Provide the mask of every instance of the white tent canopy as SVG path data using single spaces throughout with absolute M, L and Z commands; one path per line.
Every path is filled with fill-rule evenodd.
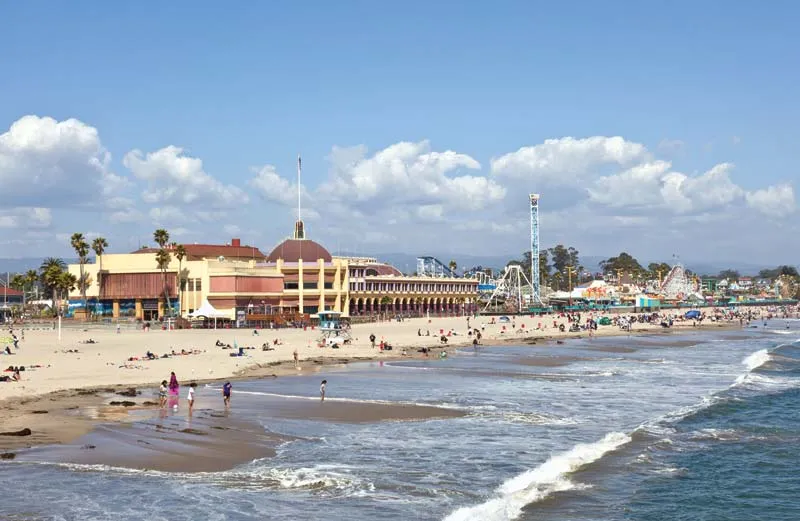
M 201 307 L 197 309 L 193 312 L 189 314 L 189 317 L 194 318 L 198 317 L 215 318 L 229 318 L 229 314 L 218 310 L 211 305 L 207 299 L 205 299 Z

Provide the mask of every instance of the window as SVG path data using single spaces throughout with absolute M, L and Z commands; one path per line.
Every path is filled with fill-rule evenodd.
M 316 282 L 304 282 L 303 285 L 303 289 L 317 289 L 318 287 L 318 283 Z
M 333 283 L 331 282 L 325 282 L 324 285 L 324 289 L 333 289 Z
M 194 291 L 201 291 L 202 288 L 201 283 L 201 279 L 199 278 L 195 279 L 194 280 Z
M 287 290 L 297 290 L 299 286 L 298 287 L 298 282 L 294 281 L 295 282 L 285 281 L 284 284 L 284 289 Z

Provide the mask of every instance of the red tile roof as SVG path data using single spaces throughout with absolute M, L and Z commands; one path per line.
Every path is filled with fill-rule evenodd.
M 209 258 L 216 258 L 221 256 L 231 259 L 241 259 L 245 260 L 254 259 L 258 261 L 263 261 L 266 257 L 257 247 L 247 246 L 216 245 L 206 244 L 183 244 L 187 254 L 187 260 L 197 260 Z M 132 253 L 154 253 L 158 252 L 158 248 L 142 248 Z
M 2 287 L 4 288 L 0 288 L 0 297 L 5 296 L 3 295 L 14 296 L 22 296 L 22 292 L 18 290 L 8 287 L 9 288 Z

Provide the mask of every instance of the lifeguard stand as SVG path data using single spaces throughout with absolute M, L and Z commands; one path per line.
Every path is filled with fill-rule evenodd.
M 319 329 L 322 334 L 320 342 L 321 345 L 329 346 L 335 344 L 341 346 L 350 342 L 351 338 L 348 324 L 342 322 L 340 312 L 330 311 L 321 311 L 318 313 L 319 323 Z

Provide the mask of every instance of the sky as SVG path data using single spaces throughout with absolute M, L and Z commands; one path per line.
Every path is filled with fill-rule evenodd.
M 235 9 L 213 2 L 82 2 L 0 2 L 0 243 L 0 257 L 70 256 L 69 236 L 75 232 L 108 238 L 110 252 L 126 252 L 152 242 L 153 229 L 164 228 L 181 243 L 225 243 L 236 237 L 267 252 L 291 233 L 297 214 L 297 156 L 302 155 L 301 208 L 308 235 L 335 253 L 518 254 L 529 247 L 529 193 L 540 193 L 541 245 L 568 244 L 588 255 L 614 255 L 623 250 L 647 259 L 739 260 L 796 264 L 800 250 L 797 199 L 800 122 L 797 88 L 800 70 L 799 4 L 777 0 L 762 7 L 750 2 L 701 1 L 521 2 L 372 2 L 366 1 L 238 2 Z

